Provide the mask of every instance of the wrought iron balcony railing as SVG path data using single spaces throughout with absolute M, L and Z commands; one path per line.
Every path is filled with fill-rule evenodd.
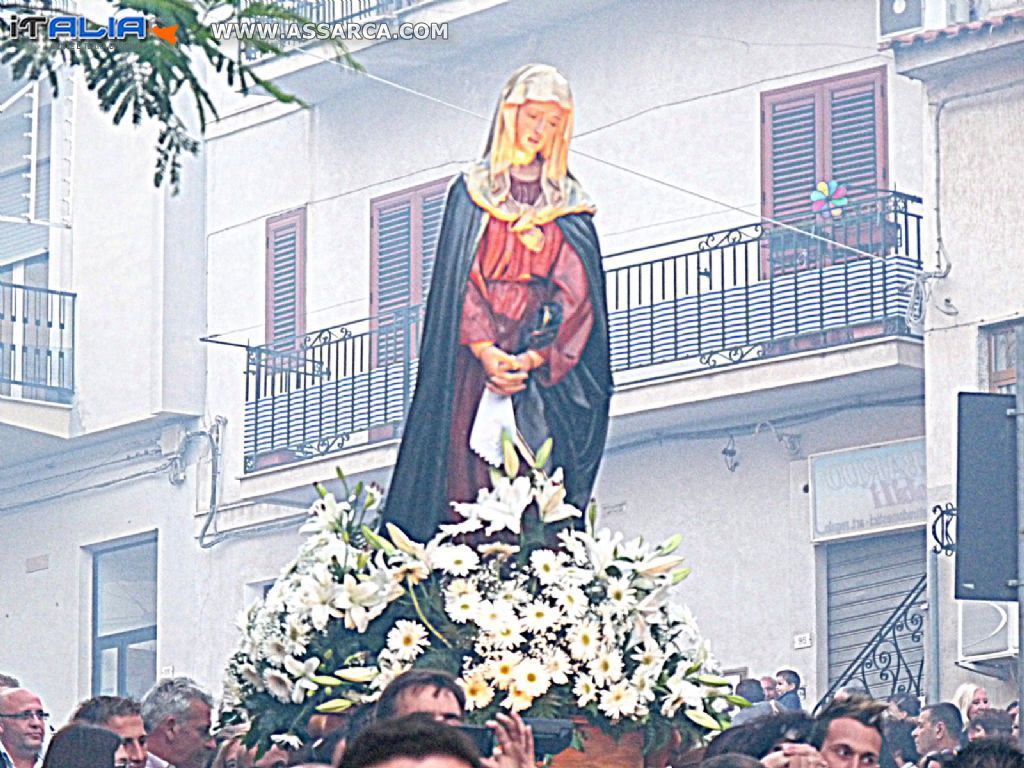
M 813 218 L 784 225 L 755 224 L 611 255 L 605 259 L 612 369 L 637 381 L 663 371 L 652 366 L 673 365 L 673 370 L 698 369 L 875 337 L 910 334 L 904 319 L 909 299 L 907 287 L 921 268 L 919 199 L 895 192 L 866 196 L 845 208 L 839 218 Z M 399 435 L 414 386 L 422 308 L 412 307 L 386 316 L 345 324 L 264 346 L 248 348 L 245 431 L 246 471 L 325 454 L 359 441 L 373 442 Z
M 53 402 L 70 403 L 74 392 L 74 370 L 75 294 L 0 282 L 0 395 Z

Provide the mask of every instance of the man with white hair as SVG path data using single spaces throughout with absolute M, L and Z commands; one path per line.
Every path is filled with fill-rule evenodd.
M 212 697 L 187 676 L 161 680 L 144 696 L 141 703 L 142 715 L 147 736 L 148 768 L 204 768 L 215 750 L 215 742 L 210 732 L 213 703 Z
M 0 762 L 4 768 L 35 768 L 40 762 L 49 714 L 43 709 L 40 698 L 34 693 L 24 688 L 5 688 L 0 691 Z

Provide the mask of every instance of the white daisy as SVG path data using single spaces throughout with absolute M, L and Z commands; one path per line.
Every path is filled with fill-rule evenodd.
M 457 545 L 439 545 L 432 555 L 432 565 L 454 576 L 465 576 L 479 566 L 479 556 L 469 545 L 461 544 Z
M 526 658 L 517 665 L 513 671 L 513 678 L 512 687 L 518 689 L 532 698 L 538 697 L 547 692 L 551 683 L 550 677 L 543 663 L 533 658 Z
M 635 714 L 638 701 L 637 690 L 627 681 L 621 680 L 602 693 L 600 698 L 599 707 L 603 713 L 614 720 Z
M 387 639 L 388 647 L 398 660 L 407 661 L 413 659 L 421 653 L 430 644 L 427 635 L 427 630 L 418 622 L 406 620 L 398 620 L 388 634 Z
M 568 637 L 570 642 L 569 651 L 573 659 L 580 661 L 588 661 L 595 658 L 599 649 L 599 628 L 591 619 L 580 623 L 570 629 Z
M 604 687 L 621 679 L 622 675 L 622 657 L 616 649 L 604 649 L 588 664 L 588 669 L 598 686 Z
M 569 587 L 557 590 L 552 593 L 558 608 L 569 617 L 574 619 L 578 618 L 584 614 L 589 606 L 589 601 L 584 591 L 580 588 L 576 586 L 569 586 Z
M 584 674 L 580 674 L 573 688 L 573 693 L 577 698 L 577 705 L 583 707 L 596 700 L 597 694 L 597 688 L 592 678 L 588 675 Z
M 555 625 L 561 618 L 553 607 L 540 600 L 531 603 L 523 608 L 521 612 L 522 625 L 528 630 L 538 633 L 543 633 Z
M 608 578 L 606 597 L 609 604 L 615 612 L 621 615 L 629 612 L 637 603 L 635 590 L 631 587 L 629 578 Z
M 500 689 L 505 690 L 512 682 L 515 669 L 522 657 L 518 654 L 512 653 L 507 653 L 489 662 L 486 667 L 486 675 L 490 677 Z
M 564 567 L 564 555 L 549 549 L 537 549 L 530 555 L 530 565 L 539 582 L 544 585 L 556 584 L 559 580 Z
M 494 690 L 487 682 L 482 669 L 478 669 L 460 681 L 466 697 L 466 706 L 467 710 L 481 709 L 489 705 L 494 696 Z

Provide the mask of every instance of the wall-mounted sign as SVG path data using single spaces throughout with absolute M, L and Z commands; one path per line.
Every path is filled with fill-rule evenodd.
M 809 456 L 811 503 L 812 541 L 822 541 L 923 525 L 927 522 L 926 452 L 924 437 Z

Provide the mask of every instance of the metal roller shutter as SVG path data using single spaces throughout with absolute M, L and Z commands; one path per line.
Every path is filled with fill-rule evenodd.
M 829 686 L 835 682 L 868 644 L 924 577 L 926 544 L 924 530 L 915 530 L 832 543 L 827 546 L 828 638 L 828 668 Z M 911 620 L 895 628 L 898 650 L 893 643 L 883 643 L 864 668 L 863 678 L 858 674 L 855 679 L 864 681 L 874 696 L 887 696 L 893 689 L 894 676 L 905 680 L 908 668 L 919 675 L 924 656 L 924 640 L 923 611 L 914 611 Z

